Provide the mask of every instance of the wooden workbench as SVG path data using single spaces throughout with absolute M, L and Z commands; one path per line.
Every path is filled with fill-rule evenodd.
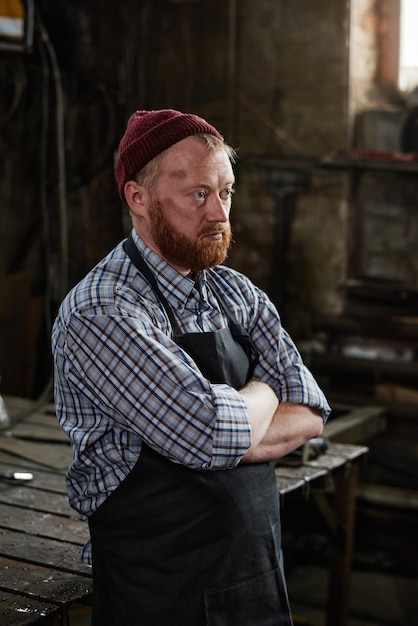
M 88 538 L 88 526 L 78 519 L 66 501 L 65 472 L 71 460 L 71 449 L 57 422 L 53 405 L 47 403 L 25 416 L 32 403 L 22 398 L 4 398 L 13 423 L 14 415 L 25 415 L 10 430 L 10 436 L 3 432 L 0 436 L 0 472 L 25 471 L 33 473 L 33 479 L 26 482 L 0 478 L 0 626 L 26 626 L 39 623 L 45 626 L 68 625 L 68 611 L 73 603 L 88 602 L 92 587 L 91 568 L 80 561 L 80 550 Z M 368 449 L 363 446 L 332 443 L 326 453 L 300 466 L 277 465 L 276 470 L 278 490 L 283 496 L 298 489 L 307 490 L 314 498 L 328 522 L 335 539 L 329 578 L 328 626 L 342 626 L 346 624 L 349 595 L 349 579 L 354 526 L 357 468 Z M 332 506 L 323 492 L 333 492 Z
M 359 467 L 368 451 L 367 447 L 358 445 L 334 443 L 331 442 L 327 451 L 313 460 L 306 461 L 300 466 L 288 466 L 285 458 L 276 467 L 276 478 L 279 491 L 282 497 L 291 492 L 301 489 L 305 491 L 305 495 L 315 502 L 328 527 L 331 539 L 331 556 L 329 565 L 326 619 L 326 626 L 346 626 L 348 622 L 348 614 L 350 594 L 350 580 L 355 524 L 356 494 Z
M 0 594 L 0 626 L 24 626 L 37 623 L 54 626 L 67 624 L 68 607 L 73 603 L 85 600 L 91 592 L 92 581 L 90 568 L 80 561 L 80 550 L 89 537 L 86 524 L 77 519 L 66 499 L 65 472 L 71 459 L 71 451 L 68 441 L 58 425 L 52 405 L 45 405 L 21 421 L 11 430 L 12 436 L 0 433 L 0 472 L 25 471 L 32 473 L 32 481 L 0 480 L 0 567 L 1 571 Z M 6 405 L 11 416 L 25 412 L 31 403 L 21 398 L 5 398 Z

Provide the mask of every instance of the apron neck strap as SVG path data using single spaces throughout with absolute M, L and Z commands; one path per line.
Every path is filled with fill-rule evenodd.
M 130 233 L 128 237 L 123 244 L 124 250 L 140 273 L 141 273 L 150 285 L 158 299 L 159 299 L 165 310 L 170 321 L 174 335 L 179 335 L 181 332 L 172 310 L 167 300 L 159 288 L 154 275 L 146 262 L 137 248 Z

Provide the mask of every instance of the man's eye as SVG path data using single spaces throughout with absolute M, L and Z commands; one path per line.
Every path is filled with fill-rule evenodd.
M 196 194 L 197 199 L 201 200 L 206 198 L 206 191 L 202 190 L 199 191 L 197 191 Z
M 224 190 L 221 195 L 226 198 L 231 198 L 235 191 L 233 188 L 228 188 Z

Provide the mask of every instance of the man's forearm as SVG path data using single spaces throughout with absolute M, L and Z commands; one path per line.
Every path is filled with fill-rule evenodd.
M 240 392 L 247 407 L 252 434 L 252 444 L 250 450 L 257 447 L 266 435 L 279 404 L 277 397 L 272 389 L 266 383 L 255 381 L 250 381 Z
M 271 460 L 282 457 L 302 445 L 311 438 L 319 436 L 322 432 L 323 428 L 323 420 L 320 412 L 305 405 L 284 402 L 279 404 L 269 425 L 263 437 L 257 445 L 251 447 L 242 459 L 242 463 L 251 463 Z

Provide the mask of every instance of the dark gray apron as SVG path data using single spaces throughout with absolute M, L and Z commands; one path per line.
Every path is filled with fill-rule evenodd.
M 140 458 L 128 476 L 94 513 L 89 519 L 93 560 L 93 626 L 292 626 L 281 562 L 281 536 L 278 492 L 272 463 L 245 464 L 231 470 L 199 471 L 172 462 L 143 444 Z M 194 360 L 204 375 L 213 382 L 226 382 L 238 389 L 243 387 L 250 378 L 254 364 L 254 348 L 245 330 L 230 319 L 230 327 L 213 333 L 180 334 L 175 321 L 173 338 Z M 155 290 L 155 280 L 144 260 L 138 261 L 139 252 L 132 241 L 124 248 Z M 168 304 L 163 297 L 161 302 L 168 312 Z

